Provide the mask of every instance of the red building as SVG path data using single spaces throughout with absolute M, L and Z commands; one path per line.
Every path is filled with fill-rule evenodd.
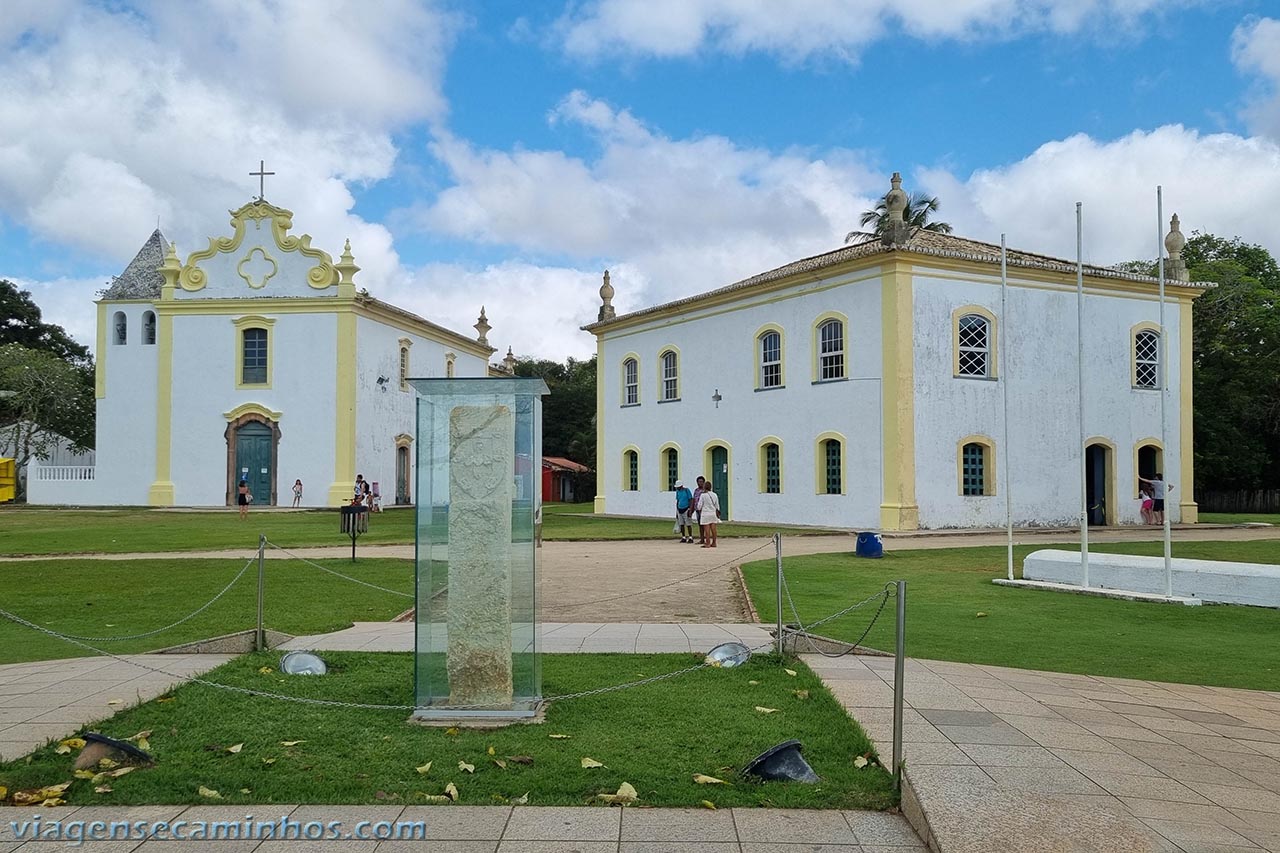
M 575 502 L 574 480 L 576 476 L 590 473 L 591 469 L 587 466 L 562 457 L 542 457 L 542 494 L 544 502 Z

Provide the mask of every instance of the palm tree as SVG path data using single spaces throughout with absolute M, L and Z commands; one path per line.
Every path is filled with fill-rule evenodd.
M 937 197 L 929 197 L 922 193 L 912 193 L 909 197 L 906 209 L 903 214 L 904 222 L 913 229 L 921 229 L 938 233 L 951 234 L 953 229 L 949 223 L 938 221 L 929 221 L 932 214 L 938 211 L 940 204 Z M 873 231 L 853 231 L 846 235 L 845 243 L 849 243 L 881 237 L 888 227 L 888 212 L 886 202 L 887 194 L 878 200 L 874 209 L 865 211 L 860 218 L 860 226 L 873 225 Z

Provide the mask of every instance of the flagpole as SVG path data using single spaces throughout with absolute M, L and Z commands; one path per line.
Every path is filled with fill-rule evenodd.
M 1082 202 L 1077 202 L 1076 207 L 1077 253 L 1077 333 L 1078 355 L 1078 412 L 1079 424 L 1080 480 L 1081 512 L 1080 518 L 1081 558 L 1084 588 L 1089 588 L 1087 464 L 1084 401 L 1085 368 L 1083 362 L 1084 306 L 1083 275 L 1083 247 Z
M 1006 513 L 1007 543 L 1007 576 L 1010 581 L 1014 580 L 1014 547 L 1010 482 L 1010 467 L 1009 463 L 1010 447 L 1008 409 L 1008 367 L 1006 355 L 1007 345 L 1001 341 L 1009 333 L 1006 320 L 1007 308 L 1007 257 L 1006 234 L 1001 234 L 1001 302 L 999 335 L 996 340 L 998 364 L 1002 394 L 1003 422 L 1003 447 L 1002 460 Z
M 1165 261 L 1163 235 L 1162 187 L 1157 185 L 1157 213 L 1159 308 L 1159 349 L 1158 353 L 1160 376 L 1159 380 L 1162 468 L 1167 468 L 1166 448 L 1168 447 L 1167 410 L 1166 401 L 1168 380 L 1166 331 L 1165 324 Z M 1167 470 L 1162 473 L 1164 495 L 1163 530 L 1163 550 L 1165 577 L 1165 596 L 1172 596 L 1171 544 L 1171 528 L 1169 506 L 1169 492 Z M 1186 334 L 1188 330 L 1180 329 L 1180 334 Z

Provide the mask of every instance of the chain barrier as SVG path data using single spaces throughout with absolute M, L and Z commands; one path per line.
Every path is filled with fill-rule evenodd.
M 239 581 L 252 565 L 255 558 L 251 558 L 229 583 L 210 600 L 194 611 L 174 622 L 161 628 L 142 633 L 128 635 L 99 637 L 52 633 L 58 637 L 69 640 L 79 640 L 93 642 L 111 642 L 147 638 L 166 632 L 189 621 L 205 611 L 223 597 Z M 43 630 L 47 630 L 26 621 L 22 619 L 22 624 L 28 624 Z
M 411 599 L 415 598 L 414 594 L 391 589 L 367 582 L 336 571 L 292 552 L 267 540 L 266 544 L 272 548 L 290 557 L 322 571 L 360 585 L 379 591 Z
M 557 608 L 571 608 L 614 601 L 644 595 L 677 585 L 726 568 L 739 563 L 746 558 L 771 546 L 771 539 L 758 547 L 728 561 L 708 569 L 700 571 L 691 575 L 644 590 L 629 592 L 623 594 L 584 601 L 557 605 Z
M 781 576 L 782 586 L 795 622 L 804 636 L 812 651 L 824 657 L 833 658 L 843 657 L 852 653 L 863 643 L 877 622 L 892 594 L 892 584 L 886 584 L 884 589 L 860 601 L 807 626 L 801 621 L 798 610 L 792 597 L 785 572 Z M 830 653 L 823 650 L 809 636 L 814 629 L 869 604 L 878 599 L 879 606 L 869 623 L 856 642 L 840 653 Z

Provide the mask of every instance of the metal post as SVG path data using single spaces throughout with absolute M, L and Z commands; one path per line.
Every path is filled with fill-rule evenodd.
M 775 532 L 774 536 L 775 544 L 776 588 L 776 602 L 777 632 L 776 637 L 777 653 L 781 659 L 784 652 L 783 629 L 783 591 L 782 542 L 780 532 Z
M 894 684 L 893 751 L 893 777 L 896 790 L 901 790 L 901 777 L 903 761 L 903 719 L 905 652 L 906 581 L 900 579 L 896 584 L 896 638 Z
M 1081 553 L 1083 588 L 1090 588 L 1089 569 L 1088 514 L 1087 473 L 1088 463 L 1085 443 L 1086 439 L 1085 424 L 1085 367 L 1083 363 L 1084 305 L 1083 272 L 1083 241 L 1082 202 L 1076 202 L 1077 244 L 1077 311 L 1079 451 L 1081 455 L 1080 480 L 1081 511 L 1080 522 Z
M 266 538 L 264 534 L 260 534 L 258 554 L 258 574 L 256 620 L 256 629 L 254 647 L 256 651 L 266 651 L 266 641 L 264 623 L 265 555 Z
M 1014 548 L 1009 458 L 1010 452 L 1010 440 L 1008 424 L 1008 361 L 1005 354 L 1008 348 L 1003 339 L 1008 333 L 1008 325 L 1006 320 L 1007 306 L 1007 257 L 1006 234 L 1001 234 L 1001 304 L 998 333 L 993 339 L 998 349 L 997 354 L 998 375 L 1001 391 L 1003 415 L 1002 440 L 1003 450 L 1001 466 L 1003 470 L 1003 487 L 1005 494 L 1007 545 L 1007 579 L 1014 581 Z
M 1162 458 L 1168 445 L 1168 430 L 1166 401 L 1168 385 L 1167 354 L 1167 334 L 1165 324 L 1165 286 L 1166 282 L 1163 231 L 1162 187 L 1157 185 L 1157 216 L 1159 305 L 1158 374 L 1160 400 L 1161 452 Z M 1162 520 L 1164 569 L 1165 573 L 1165 595 L 1172 597 L 1171 546 L 1171 529 L 1168 486 L 1163 484 L 1165 509 Z M 1169 482 L 1167 458 L 1162 460 L 1162 478 L 1165 484 Z M 1188 333 L 1180 326 L 1179 335 Z

